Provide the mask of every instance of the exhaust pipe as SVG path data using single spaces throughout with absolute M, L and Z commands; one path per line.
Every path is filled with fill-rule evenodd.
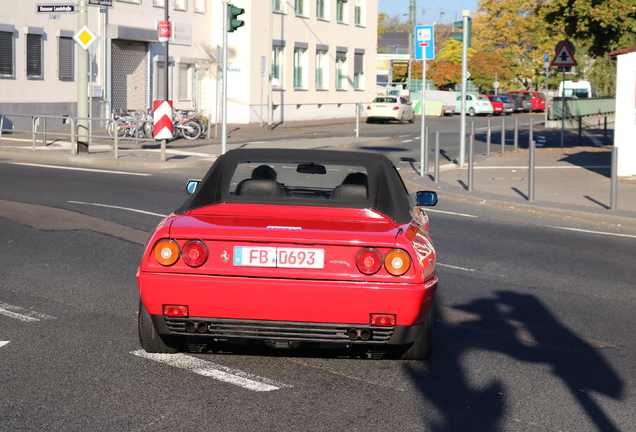
M 187 332 L 192 333 L 198 332 L 200 333 L 204 333 L 208 331 L 208 325 L 204 322 L 194 322 L 188 321 L 186 324 L 185 328 Z
M 350 340 L 354 341 L 359 339 L 363 341 L 368 341 L 371 337 L 371 331 L 368 329 L 358 329 L 352 328 L 348 330 L 347 334 Z

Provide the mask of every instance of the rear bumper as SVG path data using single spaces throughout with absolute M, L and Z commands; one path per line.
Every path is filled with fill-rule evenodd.
M 322 343 L 331 344 L 398 345 L 408 344 L 415 340 L 421 324 L 406 326 L 377 327 L 350 323 L 326 323 L 220 319 L 195 317 L 185 318 L 172 318 L 159 315 L 150 315 L 157 333 L 176 336 L 191 336 L 212 338 L 216 341 L 249 340 Z
M 410 338 L 412 331 L 410 327 L 417 329 L 431 309 L 438 282 L 436 277 L 425 284 L 402 284 L 248 278 L 139 273 L 137 277 L 142 302 L 153 318 L 156 330 L 161 334 L 186 334 L 188 322 L 203 323 L 201 334 L 220 338 L 289 339 L 298 331 L 302 340 L 315 340 L 316 334 L 327 333 L 330 341 L 352 342 L 348 337 L 341 340 L 343 330 L 352 328 L 373 330 L 374 337 L 386 328 L 369 326 L 371 314 L 392 314 L 396 316 L 396 324 L 388 338 L 376 339 L 380 343 L 399 343 Z M 186 319 L 164 318 L 162 309 L 164 304 L 188 306 L 190 317 Z

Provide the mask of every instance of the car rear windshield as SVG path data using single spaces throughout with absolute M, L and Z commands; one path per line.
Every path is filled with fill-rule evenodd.
M 393 97 L 378 97 L 373 100 L 373 103 L 397 103 L 397 98 Z
M 491 101 L 498 102 L 503 102 L 503 101 L 500 97 L 496 96 L 491 96 L 490 99 Z
M 237 197 L 264 198 L 269 197 L 299 199 L 334 199 L 359 201 L 368 199 L 368 175 L 366 167 L 353 164 L 349 165 L 335 164 L 319 164 L 300 161 L 296 162 L 246 161 L 237 164 L 229 184 L 229 193 Z
M 477 100 L 486 101 L 488 100 L 488 98 L 484 96 L 480 95 L 476 96 L 476 98 Z
M 502 95 L 498 97 L 500 98 L 502 102 L 506 103 L 510 103 L 512 102 L 510 98 L 510 97 Z

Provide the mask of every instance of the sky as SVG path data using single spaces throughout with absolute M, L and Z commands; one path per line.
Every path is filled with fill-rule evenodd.
M 477 6 L 478 0 L 417 0 L 417 7 L 416 12 L 417 24 L 427 25 L 435 23 L 443 23 L 447 24 L 452 22 L 462 20 L 461 11 L 466 8 L 473 13 L 477 11 Z M 409 11 L 409 0 L 378 0 L 378 13 L 384 12 L 391 16 L 407 14 L 401 18 L 406 23 Z

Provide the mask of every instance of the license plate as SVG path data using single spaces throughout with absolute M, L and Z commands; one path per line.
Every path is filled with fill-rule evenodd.
M 261 247 L 241 246 L 235 246 L 233 262 L 235 266 L 275 267 L 282 268 L 313 268 L 320 269 L 324 268 L 324 249 L 308 248 Z

